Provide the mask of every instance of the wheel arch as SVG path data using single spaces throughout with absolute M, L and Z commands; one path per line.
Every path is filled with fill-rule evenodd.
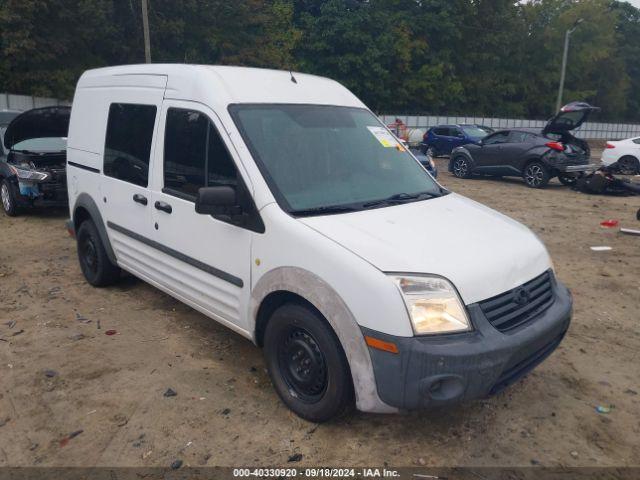
M 349 308 L 337 292 L 326 282 L 312 272 L 296 267 L 279 267 L 265 274 L 258 281 L 251 292 L 250 318 L 255 322 L 252 329 L 254 342 L 258 345 L 262 343 L 264 332 L 270 316 L 278 307 L 288 302 L 301 302 L 312 307 L 324 317 L 336 335 L 346 356 L 351 372 L 356 399 L 357 408 L 363 411 L 384 413 L 398 411 L 383 402 L 378 395 L 377 388 L 370 355 L 361 330 Z
M 115 265 L 117 265 L 117 261 L 106 231 L 105 224 L 99 209 L 96 203 L 91 196 L 86 193 L 80 193 L 77 198 L 73 208 L 73 214 L 72 218 L 74 229 L 77 232 L 82 222 L 88 219 L 92 220 L 95 225 L 101 240 L 105 248 L 109 260 Z
M 453 165 L 455 160 L 460 157 L 465 157 L 470 163 L 471 169 L 475 168 L 475 162 L 471 154 L 467 150 L 462 147 L 459 147 L 451 153 L 449 161 L 448 170 L 449 172 L 453 173 Z

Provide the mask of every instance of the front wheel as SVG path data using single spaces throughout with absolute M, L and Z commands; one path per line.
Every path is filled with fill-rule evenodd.
M 545 165 L 537 161 L 535 161 L 528 164 L 525 168 L 523 174 L 523 178 L 527 186 L 531 188 L 541 188 L 545 187 L 548 183 L 550 179 L 549 172 Z
M 274 312 L 267 325 L 264 340 L 264 353 L 268 370 L 276 391 L 282 400 L 294 413 L 307 420 L 318 423 L 329 420 L 343 413 L 352 405 L 354 396 L 349 366 L 339 341 L 335 334 L 324 318 L 316 311 L 302 304 L 292 303 L 283 305 Z
M 559 174 L 558 175 L 558 179 L 563 185 L 571 187 L 576 185 L 577 181 L 577 176 L 561 173 Z
M 459 156 L 454 158 L 452 167 L 453 173 L 456 177 L 461 178 L 469 178 L 471 175 L 471 166 L 469 160 L 464 156 Z
M 19 211 L 18 207 L 16 190 L 9 180 L 3 179 L 0 185 L 0 196 L 2 203 L 3 209 L 7 215 L 13 217 L 18 215 Z
M 120 276 L 120 269 L 110 261 L 105 248 L 101 240 L 96 227 L 92 220 L 85 220 L 80 226 L 77 233 L 77 245 L 78 257 L 81 269 L 88 283 L 96 287 L 101 287 L 111 285 L 117 282 Z

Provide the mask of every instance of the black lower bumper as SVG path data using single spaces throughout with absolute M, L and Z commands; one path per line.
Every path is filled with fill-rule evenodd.
M 572 309 L 572 300 L 569 291 L 560 282 L 554 282 L 554 302 L 539 315 L 515 330 L 503 333 L 494 328 L 485 317 L 478 304 L 467 306 L 475 331 L 461 334 L 412 337 L 397 337 L 362 328 L 363 334 L 396 344 L 399 351 L 397 355 L 369 347 L 379 396 L 386 404 L 402 409 L 411 410 L 460 402 L 466 400 L 485 397 L 497 393 L 529 372 L 555 350 L 567 331 L 570 321 Z

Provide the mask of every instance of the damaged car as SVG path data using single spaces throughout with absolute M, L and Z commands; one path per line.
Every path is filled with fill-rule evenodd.
M 55 206 L 62 207 L 68 205 L 66 178 L 66 143 L 71 107 L 56 106 L 33 109 L 23 113 L 14 118 L 8 126 L 4 134 L 3 144 L 9 154 L 0 160 L 0 194 L 4 211 L 8 216 L 17 216 L 22 209 L 37 206 Z
M 533 128 L 516 128 L 500 130 L 475 143 L 469 144 L 455 148 L 452 152 L 448 170 L 459 178 L 469 178 L 475 175 L 504 176 L 521 176 L 528 187 L 535 188 L 543 188 L 556 176 L 563 185 L 574 185 L 578 177 L 584 172 L 594 167 L 590 162 L 590 148 L 586 141 L 573 136 L 570 132 L 583 124 L 591 113 L 600 109 L 583 102 L 573 102 L 566 105 L 554 116 L 550 119 L 542 130 Z

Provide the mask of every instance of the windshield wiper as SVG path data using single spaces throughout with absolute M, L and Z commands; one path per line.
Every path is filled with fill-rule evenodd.
M 292 210 L 290 213 L 296 216 L 308 216 L 330 214 L 334 214 L 350 212 L 356 211 L 357 209 L 351 206 L 344 206 L 337 205 L 333 206 L 323 206 L 297 210 Z
M 363 208 L 369 208 L 385 204 L 391 205 L 403 203 L 413 201 L 422 198 L 434 198 L 442 195 L 430 192 L 422 192 L 420 193 L 413 194 L 401 193 L 392 195 L 386 198 L 369 202 L 362 204 Z

